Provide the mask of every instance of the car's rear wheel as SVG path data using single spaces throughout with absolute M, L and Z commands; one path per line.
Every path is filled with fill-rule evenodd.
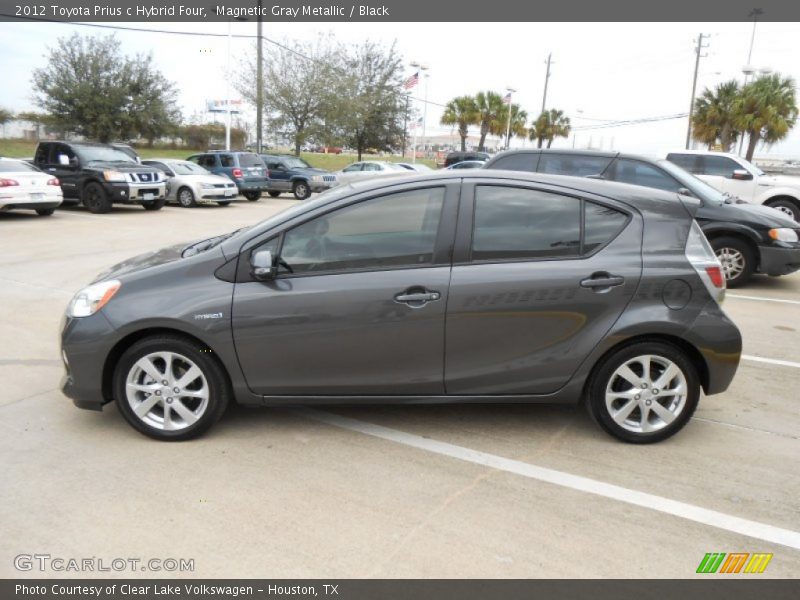
M 723 273 L 726 279 L 727 287 L 733 288 L 742 286 L 750 280 L 755 269 L 755 256 L 753 251 L 747 243 L 737 238 L 729 237 L 721 237 L 711 240 L 711 244 L 717 257 L 721 264 Z
M 271 197 L 275 198 L 279 196 L 280 196 L 281 192 L 279 191 L 269 191 L 268 193 Z
M 684 351 L 673 345 L 661 342 L 638 342 L 617 350 L 596 367 L 587 387 L 587 406 L 593 418 L 609 433 L 620 440 L 632 443 L 651 443 L 660 441 L 677 433 L 690 419 L 698 403 L 700 391 L 700 384 L 696 369 Z
M 145 338 L 135 343 L 121 356 L 114 373 L 114 397 L 123 416 L 135 429 L 155 439 L 171 441 L 185 440 L 199 436 L 210 428 L 222 415 L 229 401 L 230 393 L 227 377 L 222 367 L 205 346 L 189 339 L 171 335 L 162 335 Z
M 107 213 L 111 210 L 112 204 L 105 190 L 101 184 L 97 182 L 89 182 L 84 187 L 82 193 L 82 204 L 91 212 L 97 214 Z
M 243 193 L 243 195 L 248 201 L 255 201 L 259 200 L 261 196 L 261 192 L 259 191 L 247 191 Z
M 770 203 L 769 206 L 782 212 L 795 221 L 800 222 L 800 207 L 793 201 L 786 199 L 782 199 Z
M 187 208 L 198 206 L 193 192 L 189 187 L 184 186 L 179 189 L 177 193 L 177 198 L 178 202 L 182 207 Z
M 304 181 L 298 181 L 294 183 L 292 191 L 296 199 L 300 200 L 304 200 L 311 196 L 311 190 L 309 184 Z
M 55 210 L 55 208 L 45 208 L 41 209 L 36 209 L 36 213 L 40 216 L 50 216 L 54 214 Z

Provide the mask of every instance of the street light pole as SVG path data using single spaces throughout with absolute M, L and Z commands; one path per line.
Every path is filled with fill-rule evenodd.
M 512 108 L 512 94 L 516 92 L 516 90 L 509 87 L 505 88 L 508 92 L 508 121 L 507 125 L 506 146 L 506 150 L 510 149 L 510 132 L 511 128 Z
M 706 55 L 702 55 L 702 49 L 708 47 L 703 45 L 704 38 L 708 37 L 706 34 L 700 33 L 697 40 L 697 45 L 695 49 L 696 55 L 696 59 L 692 87 L 690 106 L 688 116 L 688 122 L 685 148 L 688 150 L 690 147 L 691 139 L 692 121 L 698 74 L 699 68 L 700 58 Z
M 231 25 L 230 19 L 228 22 L 227 47 L 226 74 L 226 125 L 225 146 L 226 150 L 230 151 L 231 135 L 231 103 L 230 80 L 231 42 L 232 38 Z
M 258 0 L 257 39 L 257 71 L 256 84 L 257 88 L 256 93 L 256 149 L 259 154 L 262 152 L 263 141 L 262 137 L 263 125 L 263 51 L 262 24 L 262 18 L 261 14 L 263 0 Z
M 552 62 L 552 53 L 549 53 L 546 62 L 546 72 L 544 86 L 543 99 L 542 104 L 541 113 L 545 113 L 548 85 L 550 74 L 550 69 Z
M 748 53 L 747 63 L 743 69 L 744 77 L 744 86 L 748 83 L 749 76 L 755 73 L 755 68 L 751 66 L 752 56 L 756 31 L 758 17 L 764 13 L 763 9 L 755 8 L 749 14 L 753 19 L 753 26 L 751 36 L 751 40 Z M 744 131 L 740 137 L 740 142 L 738 155 L 741 156 L 743 151 L 744 137 Z

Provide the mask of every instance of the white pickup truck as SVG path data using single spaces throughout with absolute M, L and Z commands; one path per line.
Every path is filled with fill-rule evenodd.
M 698 177 L 722 192 L 749 202 L 773 207 L 785 213 L 796 221 L 800 222 L 800 177 L 766 174 L 753 164 L 742 158 L 732 154 L 716 152 L 686 150 L 669 153 L 666 159 Z

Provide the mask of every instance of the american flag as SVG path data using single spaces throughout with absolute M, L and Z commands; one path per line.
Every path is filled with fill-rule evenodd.
M 404 82 L 404 88 L 407 90 L 411 89 L 416 86 L 419 82 L 419 71 L 416 72 Z
M 411 129 L 414 129 L 418 127 L 421 127 L 423 123 L 423 117 L 419 117 L 419 118 L 412 122 L 411 125 Z
M 509 92 L 505 97 L 504 95 L 503 102 L 505 104 L 511 104 L 511 92 Z

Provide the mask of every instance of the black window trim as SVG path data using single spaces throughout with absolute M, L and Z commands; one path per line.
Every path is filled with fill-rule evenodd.
M 456 240 L 456 248 L 452 266 L 462 266 L 492 264 L 542 262 L 573 260 L 586 260 L 596 255 L 616 240 L 630 224 L 633 218 L 633 213 L 629 208 L 611 204 L 606 199 L 580 194 L 575 190 L 554 188 L 547 187 L 527 182 L 509 180 L 504 182 L 494 181 L 477 181 L 465 183 L 464 187 L 470 189 L 461 203 L 465 202 L 470 205 L 461 213 L 469 213 L 469 218 L 459 219 L 459 230 Z M 513 187 L 576 198 L 581 201 L 580 210 L 580 254 L 566 256 L 502 258 L 494 259 L 472 259 L 472 244 L 474 232 L 475 212 L 476 207 L 475 192 L 478 186 Z M 584 253 L 585 233 L 585 205 L 586 201 L 610 208 L 622 213 L 626 216 L 625 222 L 613 236 L 604 243 L 588 253 Z

